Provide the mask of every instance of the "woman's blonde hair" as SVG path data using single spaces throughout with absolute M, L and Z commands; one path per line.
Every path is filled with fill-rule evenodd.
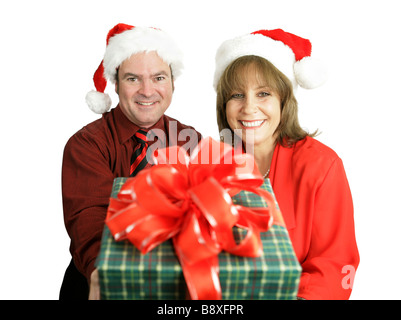
M 293 92 L 293 88 L 290 80 L 271 63 L 267 60 L 258 56 L 248 55 L 250 56 L 243 56 L 233 61 L 224 71 L 217 85 L 217 99 L 216 103 L 217 121 L 220 133 L 225 129 L 229 129 L 233 132 L 227 121 L 226 112 L 226 105 L 230 98 L 234 92 L 245 88 L 249 77 L 256 77 L 257 82 L 262 86 L 267 86 L 276 93 L 280 97 L 281 107 L 281 120 L 276 130 L 277 142 L 283 146 L 290 146 L 294 143 L 308 136 L 314 137 L 318 131 L 310 134 L 300 127 L 298 116 L 298 104 Z

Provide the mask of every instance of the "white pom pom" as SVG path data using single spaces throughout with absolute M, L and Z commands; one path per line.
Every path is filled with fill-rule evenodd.
M 318 87 L 325 83 L 328 77 L 328 73 L 326 67 L 321 61 L 311 57 L 306 57 L 299 61 L 294 64 L 294 72 L 296 80 L 300 86 L 306 89 L 313 89 Z
M 110 96 L 107 94 L 93 90 L 89 92 L 88 92 L 86 96 L 86 102 L 91 110 L 96 113 L 98 114 L 102 114 L 106 112 L 110 109 L 112 102 Z

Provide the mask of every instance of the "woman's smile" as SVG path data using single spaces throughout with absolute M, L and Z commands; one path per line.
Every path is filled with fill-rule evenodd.
M 239 120 L 239 122 L 244 129 L 256 129 L 261 127 L 265 122 L 265 120 Z

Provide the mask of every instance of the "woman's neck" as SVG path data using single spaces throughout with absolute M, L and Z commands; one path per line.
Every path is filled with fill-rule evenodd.
M 271 144 L 258 145 L 254 146 L 254 155 L 255 161 L 262 176 L 266 175 L 267 177 L 267 173 L 270 169 L 274 151 L 275 147 L 275 143 L 269 143 Z

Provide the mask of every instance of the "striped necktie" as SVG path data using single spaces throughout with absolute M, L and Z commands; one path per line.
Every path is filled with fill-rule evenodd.
M 134 136 L 138 143 L 131 158 L 130 177 L 134 177 L 137 173 L 145 167 L 147 163 L 146 154 L 148 148 L 147 139 L 146 134 L 147 136 L 147 132 L 141 129 L 139 129 L 135 134 Z

